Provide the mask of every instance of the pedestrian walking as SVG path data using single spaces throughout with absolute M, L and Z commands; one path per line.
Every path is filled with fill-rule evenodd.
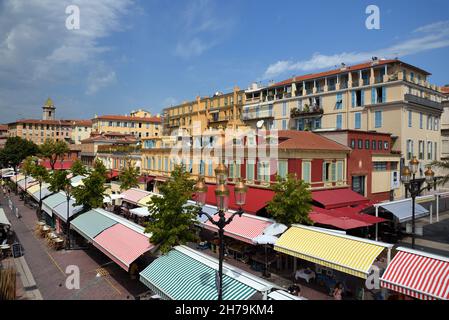
M 333 296 L 335 300 L 342 300 L 343 289 L 343 285 L 340 281 L 339 283 L 337 283 L 333 291 Z

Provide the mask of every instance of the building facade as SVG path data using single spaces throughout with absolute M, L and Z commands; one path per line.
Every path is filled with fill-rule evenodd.
M 402 197 L 402 191 L 400 181 L 400 153 L 392 151 L 393 140 L 390 134 L 384 133 L 360 131 L 356 130 L 337 130 L 333 131 L 323 131 L 318 134 L 351 148 L 351 152 L 348 156 L 347 180 L 352 190 L 374 201 L 393 200 Z
M 108 115 L 96 116 L 92 121 L 92 131 L 100 133 L 113 133 L 113 132 L 132 135 L 139 139 L 147 137 L 151 137 L 160 135 L 162 131 L 161 124 L 162 120 L 160 116 L 152 116 L 150 112 L 141 109 L 136 111 L 131 112 L 130 115 Z
M 385 60 L 373 59 L 372 62 L 351 66 L 343 65 L 338 69 L 320 73 L 296 77 L 265 87 L 254 85 L 245 92 L 246 99 L 242 118 L 252 120 L 246 122 L 253 127 L 284 129 L 307 130 L 316 131 L 334 129 L 343 129 L 384 132 L 391 133 L 395 139 L 393 143 L 393 150 L 401 152 L 403 161 L 408 161 L 414 156 L 421 157 L 421 162 L 425 165 L 440 159 L 441 138 L 440 133 L 440 123 L 443 110 L 442 103 L 444 96 L 438 87 L 428 82 L 428 72 L 398 60 Z
M 217 92 L 213 95 L 209 97 L 197 97 L 196 100 L 182 103 L 178 105 L 165 108 L 163 112 L 164 124 L 164 135 L 169 135 L 176 130 L 183 130 L 188 134 L 193 135 L 193 125 L 196 124 L 197 128 L 202 131 L 208 128 L 220 129 L 231 128 L 235 128 L 246 125 L 242 122 L 241 112 L 244 101 L 244 92 L 236 86 L 232 92 L 226 93 Z
M 441 155 L 441 159 L 444 160 L 449 160 L 449 85 L 445 85 L 447 86 L 441 87 L 441 91 L 444 95 L 443 106 L 444 111 L 442 116 L 441 125 L 442 146 Z
M 261 144 L 260 137 L 254 140 L 246 139 L 240 142 L 235 142 L 233 155 L 242 155 L 234 157 L 224 157 L 224 151 L 219 154 L 215 154 L 217 146 L 213 140 L 205 139 L 206 143 L 196 143 L 194 136 L 187 153 L 181 154 L 189 143 L 172 136 L 159 137 L 144 139 L 142 150 L 142 171 L 152 177 L 156 181 L 155 190 L 157 192 L 157 181 L 166 181 L 175 165 L 183 164 L 192 175 L 192 179 L 202 175 L 207 183 L 215 183 L 215 177 L 214 170 L 220 161 L 225 161 L 229 169 L 229 183 L 233 184 L 241 177 L 248 185 L 257 188 L 269 189 L 271 184 L 275 183 L 277 175 L 285 178 L 290 172 L 310 184 L 311 189 L 315 190 L 348 187 L 347 180 L 347 156 L 351 149 L 324 137 L 310 132 L 302 132 L 290 130 L 278 132 L 278 139 L 265 141 L 263 145 L 276 149 L 276 155 L 268 153 L 263 158 L 250 152 L 250 148 L 256 148 Z M 208 154 L 203 153 L 205 149 L 209 150 Z M 196 153 L 195 148 L 202 152 Z M 201 154 L 200 159 L 195 156 Z
M 90 120 L 72 120 L 71 142 L 78 145 L 81 144 L 81 141 L 86 139 L 90 137 L 92 130 L 92 121 Z
M 0 149 L 4 148 L 6 141 L 8 137 L 8 125 L 1 125 L 0 123 Z

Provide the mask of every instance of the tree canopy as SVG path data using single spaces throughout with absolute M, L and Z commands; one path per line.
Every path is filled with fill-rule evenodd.
M 48 139 L 40 146 L 39 151 L 40 155 L 44 158 L 48 159 L 50 163 L 50 165 L 53 171 L 55 169 L 55 165 L 58 159 L 62 161 L 64 159 L 64 155 L 68 153 L 70 151 L 69 147 L 67 143 L 63 141 L 55 141 L 51 139 Z
M 152 234 L 150 241 L 154 244 L 159 246 L 159 250 L 163 253 L 167 253 L 172 247 L 192 241 L 196 241 L 197 237 L 194 227 L 198 210 L 197 206 L 185 206 L 186 202 L 191 199 L 194 192 L 194 186 L 195 182 L 190 178 L 190 173 L 186 172 L 184 166 L 175 166 L 174 171 L 172 171 L 170 179 L 159 187 L 161 196 L 154 196 L 149 203 L 149 211 L 151 215 L 151 219 L 146 226 L 145 232 Z
M 133 165 L 130 159 L 126 161 L 126 166 L 122 171 L 119 176 L 120 186 L 120 190 L 122 191 L 139 186 L 138 178 L 139 174 L 139 170 L 135 167 Z
M 23 161 L 22 166 L 22 171 L 23 173 L 26 177 L 32 175 L 36 165 L 36 158 L 32 156 L 29 156 Z
M 64 170 L 56 170 L 51 174 L 48 180 L 50 185 L 48 188 L 50 191 L 55 192 L 63 191 L 66 192 L 67 186 L 71 186 L 71 182 L 69 178 L 67 178 L 68 172 Z
M 97 160 L 95 163 L 94 168 L 87 176 L 83 181 L 83 185 L 76 187 L 72 190 L 72 194 L 76 201 L 75 206 L 82 205 L 83 207 L 83 211 L 88 211 L 94 208 L 102 207 L 105 193 L 106 189 L 105 184 L 106 180 L 105 176 L 106 172 L 106 169 L 102 163 L 102 162 Z
M 43 182 L 45 182 L 49 181 L 49 174 L 47 170 L 44 166 L 40 165 L 35 165 L 31 174 L 32 177 L 40 183 L 41 186 Z
M 293 174 L 289 174 L 285 180 L 278 176 L 276 183 L 272 186 L 272 190 L 276 193 L 267 206 L 267 212 L 278 222 L 290 226 L 295 223 L 309 225 L 313 224 L 309 217 L 309 213 L 311 210 L 311 205 L 312 199 L 311 192 L 309 189 L 309 184 L 299 179 Z
M 9 137 L 6 142 L 4 148 L 0 152 L 0 162 L 2 167 L 6 167 L 10 166 L 14 168 L 15 171 L 17 171 L 17 167 L 26 157 L 38 154 L 39 150 L 38 146 L 32 142 L 18 137 Z
M 78 159 L 74 161 L 70 170 L 72 172 L 73 176 L 82 176 L 86 175 L 88 171 L 79 159 Z

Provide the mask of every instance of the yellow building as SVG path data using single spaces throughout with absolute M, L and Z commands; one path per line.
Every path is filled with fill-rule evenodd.
M 245 91 L 246 101 L 243 111 L 243 118 L 253 129 L 258 125 L 263 128 L 311 130 L 347 129 L 393 133 L 393 150 L 401 152 L 404 160 L 408 161 L 414 155 L 420 159 L 422 166 L 440 159 L 441 138 L 440 129 L 440 121 L 443 109 L 441 102 L 444 97 L 438 87 L 428 82 L 429 73 L 421 69 L 398 60 L 382 60 L 375 58 L 370 62 L 352 66 L 343 65 L 338 69 L 325 72 L 296 77 L 264 87 L 254 85 Z
M 138 139 L 146 137 L 158 136 L 162 130 L 161 125 L 162 120 L 160 116 L 152 116 L 150 112 L 141 109 L 136 111 L 131 112 L 130 115 L 108 115 L 96 116 L 92 121 L 92 130 L 99 133 L 104 133 L 113 132 L 133 135 Z
M 164 135 L 169 135 L 175 130 L 184 130 L 189 134 L 193 134 L 193 125 L 196 124 L 201 132 L 208 128 L 236 128 L 244 125 L 241 119 L 241 110 L 244 103 L 244 92 L 235 86 L 233 92 L 227 93 L 216 92 L 212 97 L 197 97 L 196 100 L 182 103 L 182 104 L 165 108 L 163 112 L 164 124 Z
M 72 125 L 72 130 L 71 135 L 72 143 L 77 144 L 81 144 L 81 141 L 86 139 L 90 137 L 92 130 L 92 121 L 90 120 L 73 120 L 71 121 Z

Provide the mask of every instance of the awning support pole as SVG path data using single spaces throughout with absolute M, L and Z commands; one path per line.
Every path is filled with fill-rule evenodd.
M 375 234 L 376 232 L 375 237 L 376 241 L 378 241 L 378 224 L 377 222 L 375 227 L 376 229 Z M 378 216 L 378 206 L 376 206 L 375 209 L 375 214 L 377 218 Z
M 439 222 L 439 203 L 440 195 L 438 194 L 435 195 L 436 201 L 436 221 Z
M 391 248 L 388 248 L 387 255 L 387 267 L 390 263 L 391 259 Z
M 431 201 L 430 206 L 430 219 L 429 217 L 430 221 L 429 221 L 431 225 L 433 220 L 432 214 L 433 216 L 433 204 Z

